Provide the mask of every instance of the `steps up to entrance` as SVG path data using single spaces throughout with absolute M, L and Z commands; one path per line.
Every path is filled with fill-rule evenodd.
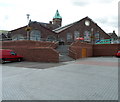
M 61 55 L 60 53 L 59 57 L 59 61 L 62 62 L 73 61 L 75 59 L 73 59 L 67 55 Z
M 72 58 L 68 56 L 68 51 L 69 45 L 59 45 L 57 49 L 56 50 L 60 53 L 59 56 L 59 61 L 62 62 L 73 61 L 75 59 L 72 59 Z

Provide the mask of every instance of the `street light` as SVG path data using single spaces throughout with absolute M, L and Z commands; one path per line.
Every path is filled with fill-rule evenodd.
M 95 29 L 91 28 L 91 39 L 93 45 L 94 41 L 93 42 L 94 38 L 93 31 Z
M 27 32 L 27 40 L 30 40 L 29 35 L 29 27 L 30 29 L 29 24 L 29 20 L 30 14 L 26 14 L 28 23 L 27 26 L 27 30 L 26 28 Z

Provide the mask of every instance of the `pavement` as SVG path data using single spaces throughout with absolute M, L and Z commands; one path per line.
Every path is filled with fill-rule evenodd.
M 63 65 L 66 65 L 68 63 L 45 63 L 41 62 L 43 63 L 37 62 L 30 62 L 25 61 L 21 62 L 9 62 L 2 65 L 3 66 L 13 67 L 20 68 L 30 68 L 39 69 L 43 69 L 50 68 Z
M 118 58 L 112 57 L 95 57 L 91 58 L 86 58 L 74 61 L 69 62 L 57 63 L 52 63 L 49 67 L 50 63 L 27 62 L 13 63 L 4 64 L 2 67 L 2 99 L 5 100 L 118 100 Z

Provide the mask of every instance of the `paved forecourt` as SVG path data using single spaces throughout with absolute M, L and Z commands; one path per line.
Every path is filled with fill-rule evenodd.
M 65 65 L 58 66 L 46 69 L 39 69 L 29 68 L 19 67 L 19 68 L 12 66 L 2 66 L 3 86 L 2 95 L 3 93 L 2 99 L 5 100 L 117 100 L 118 98 L 118 58 L 112 57 L 97 57 L 95 58 L 87 58 L 65 63 Z

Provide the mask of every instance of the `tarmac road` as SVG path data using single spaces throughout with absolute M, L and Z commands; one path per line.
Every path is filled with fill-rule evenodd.
M 41 63 L 31 62 L 28 64 L 25 62 L 21 62 L 18 64 L 14 63 L 4 64 L 2 67 L 2 79 L 3 81 L 2 86 L 3 84 L 2 91 L 2 99 L 5 100 L 117 100 L 118 98 L 118 58 L 112 57 L 97 57 L 95 58 L 87 58 L 78 60 L 71 62 L 61 63 L 58 65 L 52 63 L 52 66 L 46 65 L 45 63 L 39 64 Z M 21 65 L 20 67 L 20 63 L 22 63 Z M 33 68 L 29 67 L 33 66 Z M 31 65 L 29 64 L 32 63 Z
M 49 63 L 35 62 L 31 62 L 24 61 L 20 62 L 8 62 L 2 65 L 3 66 L 15 67 L 20 68 L 20 67 L 23 68 L 30 68 L 39 69 L 43 69 L 50 68 L 58 66 L 64 65 L 68 64 L 66 62 L 62 63 Z

